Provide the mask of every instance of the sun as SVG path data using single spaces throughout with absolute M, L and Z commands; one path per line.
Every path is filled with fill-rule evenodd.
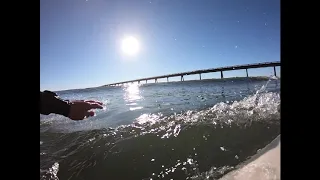
M 134 37 L 130 36 L 131 37 L 127 37 L 122 40 L 122 49 L 123 53 L 125 53 L 127 55 L 134 55 L 138 53 L 139 49 L 139 44 L 138 40 Z

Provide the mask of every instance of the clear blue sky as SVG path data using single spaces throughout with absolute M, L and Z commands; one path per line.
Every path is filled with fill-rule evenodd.
M 40 0 L 40 89 L 58 90 L 93 87 L 115 82 L 171 73 L 233 65 L 280 60 L 280 0 L 274 0 Z M 139 41 L 140 51 L 134 56 L 126 56 L 121 50 L 121 41 L 126 36 L 133 36 Z M 272 68 L 257 70 L 249 70 L 249 75 L 261 75 L 272 74 Z M 227 72 L 228 76 L 246 75 L 243 71 Z M 208 77 L 212 75 L 204 75 Z

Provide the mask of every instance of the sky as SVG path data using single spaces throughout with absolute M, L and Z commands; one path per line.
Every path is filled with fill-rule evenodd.
M 141 78 L 202 69 L 262 62 L 280 61 L 280 0 L 275 0 L 40 0 L 40 90 L 60 90 L 95 87 L 117 82 Z M 122 42 L 127 37 L 134 37 L 140 46 L 134 55 L 126 54 L 122 49 Z M 249 76 L 273 75 L 273 68 L 249 69 Z M 245 70 L 224 72 L 224 77 L 239 76 L 245 76 Z M 201 76 L 205 78 L 220 77 L 220 73 L 210 73 Z M 277 74 L 280 75 L 280 68 L 277 68 Z M 194 78 L 185 76 L 185 80 Z

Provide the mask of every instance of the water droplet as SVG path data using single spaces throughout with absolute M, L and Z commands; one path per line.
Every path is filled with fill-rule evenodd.
M 235 47 L 236 48 L 238 48 L 237 44 Z
M 151 159 L 152 162 L 156 161 L 154 160 L 156 159 Z
M 206 138 L 203 134 L 203 138 L 206 140 L 207 140 L 207 136 Z
M 227 150 L 223 147 L 221 147 L 219 148 L 223 151 Z
M 236 154 L 235 159 L 239 159 L 239 158 Z
M 160 167 L 164 167 L 164 165 L 163 165 Z

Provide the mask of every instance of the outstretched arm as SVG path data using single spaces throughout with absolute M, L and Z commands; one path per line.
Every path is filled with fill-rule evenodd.
M 87 117 L 93 116 L 94 112 L 90 110 L 95 109 L 103 109 L 102 104 L 101 102 L 93 101 L 84 101 L 82 100 L 69 102 L 68 100 L 64 100 L 58 97 L 56 93 L 49 91 L 40 92 L 40 113 L 46 115 L 50 114 L 51 113 L 59 114 L 69 118 L 73 120 L 81 120 Z

